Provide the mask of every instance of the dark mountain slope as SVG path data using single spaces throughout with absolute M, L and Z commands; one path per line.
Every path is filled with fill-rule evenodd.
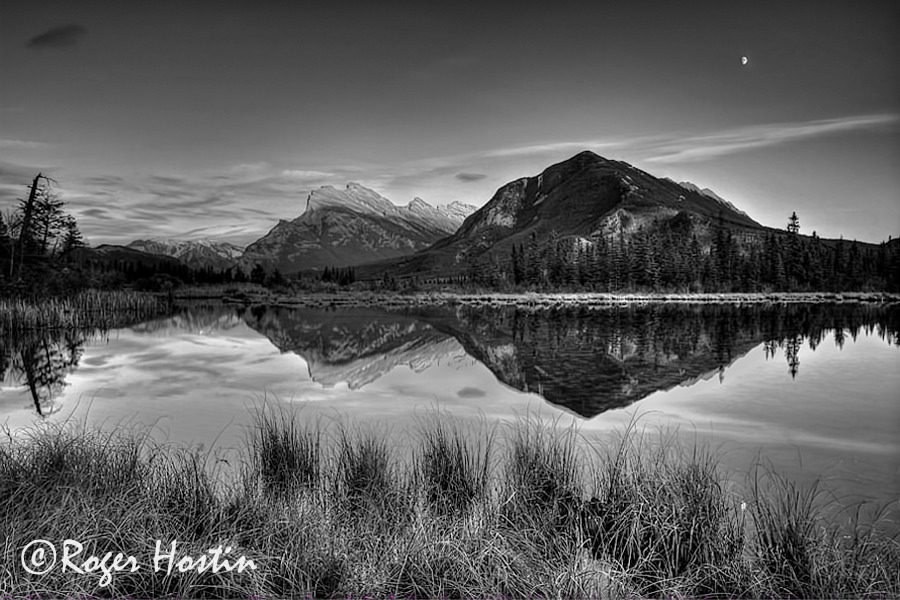
M 545 241 L 553 231 L 560 237 L 610 236 L 620 232 L 631 234 L 639 229 L 664 223 L 679 215 L 700 227 L 715 226 L 744 231 L 763 231 L 764 227 L 714 194 L 665 179 L 657 178 L 622 161 L 609 160 L 590 152 L 583 152 L 565 161 L 551 166 L 535 177 L 521 178 L 501 187 L 487 204 L 466 219 L 456 232 L 423 251 L 402 259 L 370 265 L 363 269 L 363 275 L 373 275 L 385 270 L 401 274 L 426 273 L 458 268 L 466 261 L 487 253 L 507 256 L 513 244 L 525 243 L 533 236 L 540 242 Z

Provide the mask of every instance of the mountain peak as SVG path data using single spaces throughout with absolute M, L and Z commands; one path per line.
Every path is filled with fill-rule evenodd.
M 406 207 L 411 210 L 433 210 L 434 208 L 428 203 L 419 197 L 414 197 L 412 201 Z
M 606 161 L 606 159 L 592 151 L 588 150 L 584 150 L 573 156 L 570 160 L 595 160 Z
M 323 186 L 309 193 L 306 210 L 310 212 L 326 208 L 343 208 L 368 213 L 381 214 L 395 209 L 391 202 L 374 191 L 356 182 L 349 182 L 344 190 L 339 190 L 332 186 Z
M 511 249 L 534 240 L 545 244 L 553 231 L 557 237 L 588 240 L 598 236 L 631 235 L 645 228 L 663 227 L 676 216 L 683 213 L 696 222 L 750 230 L 762 227 L 744 213 L 709 192 L 695 191 L 670 180 L 658 178 L 623 161 L 608 159 L 586 149 L 568 159 L 550 166 L 537 175 L 514 180 L 499 188 L 490 200 L 462 223 L 455 233 L 399 267 L 406 273 L 459 269 L 473 261 L 510 256 Z
M 242 257 L 242 265 L 246 270 L 258 263 L 269 269 L 277 268 L 284 273 L 291 273 L 303 269 L 338 267 L 407 255 L 427 247 L 443 237 L 456 231 L 463 221 L 475 208 L 456 207 L 448 211 L 434 207 L 418 197 L 405 206 L 398 206 L 376 192 L 356 182 L 349 182 L 343 190 L 327 185 L 311 191 L 307 197 L 306 210 L 292 221 L 282 221 L 267 234 L 249 246 Z

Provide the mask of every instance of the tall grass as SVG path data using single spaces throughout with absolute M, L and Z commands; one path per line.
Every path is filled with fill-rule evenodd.
M 772 472 L 751 482 L 746 491 L 729 486 L 712 452 L 678 443 L 675 437 L 628 432 L 619 439 L 593 444 L 574 431 L 547 427 L 525 420 L 500 431 L 474 432 L 445 416 L 422 422 L 409 448 L 402 448 L 390 432 L 305 421 L 301 412 L 267 408 L 256 411 L 241 464 L 226 474 L 208 454 L 154 443 L 142 430 L 108 432 L 50 425 L 0 441 L 0 588 L 11 597 L 105 596 L 120 597 L 360 597 L 565 597 L 622 598 L 627 596 L 732 597 L 895 597 L 900 596 L 900 550 L 895 539 L 882 537 L 862 524 L 847 538 L 822 518 L 817 488 L 803 490 Z M 29 575 L 19 565 L 19 551 L 33 539 L 62 540 L 82 540 L 87 555 L 118 551 L 137 556 L 143 568 L 135 573 L 116 573 L 109 587 L 99 586 L 99 576 L 54 570 L 43 576 Z M 179 553 L 199 555 L 222 543 L 258 564 L 258 570 L 167 574 L 149 569 L 155 542 L 179 541 Z
M 296 492 L 301 488 L 315 490 L 321 486 L 321 429 L 299 421 L 298 414 L 275 408 L 266 403 L 256 409 L 253 424 L 254 430 L 247 440 L 250 451 L 250 477 L 257 477 L 264 490 L 271 493 L 287 493 Z
M 415 455 L 415 475 L 419 478 L 418 483 L 428 507 L 435 515 L 448 516 L 464 514 L 478 502 L 486 501 L 491 491 L 489 478 L 494 432 L 489 430 L 482 436 L 466 434 L 455 421 L 440 415 L 421 420 L 419 446 Z
M 90 328 L 109 329 L 166 313 L 170 308 L 167 300 L 161 296 L 139 292 L 88 290 L 65 297 L 49 297 L 38 302 L 22 298 L 0 298 L 0 332 L 13 333 L 18 331 L 40 329 L 85 329 Z
M 597 466 L 597 490 L 582 511 L 583 524 L 594 554 L 606 557 L 623 567 L 640 594 L 655 596 L 675 591 L 682 593 L 681 585 L 695 593 L 728 595 L 748 584 L 741 556 L 744 543 L 743 525 L 734 505 L 736 496 L 727 488 L 725 474 L 719 472 L 714 455 L 704 448 L 681 446 L 673 435 L 661 435 L 657 441 L 630 430 L 622 436 L 613 454 Z

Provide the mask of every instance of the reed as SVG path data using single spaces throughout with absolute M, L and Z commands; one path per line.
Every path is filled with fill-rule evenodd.
M 51 297 L 39 301 L 23 298 L 0 298 L 0 331 L 7 333 L 40 329 L 106 329 L 123 326 L 138 321 L 168 313 L 171 309 L 167 299 L 161 296 L 139 292 L 87 290 L 68 297 Z
M 415 458 L 415 474 L 426 502 L 431 511 L 440 516 L 462 514 L 471 509 L 476 502 L 484 501 L 490 495 L 489 478 L 494 431 L 490 430 L 481 435 L 468 435 L 451 419 L 436 415 L 432 418 L 420 420 L 420 442 Z
M 282 494 L 296 492 L 302 488 L 314 490 L 321 486 L 321 428 L 300 422 L 299 413 L 293 413 L 270 404 L 263 404 L 255 409 L 253 427 L 247 441 L 250 452 L 250 471 L 267 492 Z
M 728 485 L 713 453 L 676 442 L 676 437 L 627 431 L 616 444 L 598 445 L 574 432 L 526 421 L 510 425 L 503 435 L 474 434 L 443 415 L 422 425 L 410 453 L 387 431 L 305 422 L 302 414 L 269 408 L 257 411 L 246 444 L 229 456 L 235 469 L 222 469 L 210 453 L 155 443 L 145 430 L 103 430 L 45 423 L 30 432 L 0 435 L 0 587 L 8 597 L 349 597 L 691 597 L 898 597 L 900 593 L 900 549 L 895 538 L 885 537 L 863 516 L 850 537 L 825 520 L 818 488 L 804 489 L 770 472 L 751 481 L 747 492 Z M 83 541 L 85 556 L 122 552 L 139 558 L 140 571 L 115 573 L 109 586 L 100 586 L 99 574 L 80 574 L 58 568 L 40 577 L 22 570 L 18 553 L 33 539 Z M 157 539 L 165 546 L 177 539 L 180 553 L 197 556 L 222 543 L 257 564 L 257 570 L 169 573 L 150 568 Z
M 665 587 L 677 581 L 704 595 L 730 594 L 748 584 L 741 559 L 745 539 L 739 511 L 735 509 L 733 492 L 729 492 L 725 475 L 719 471 L 715 457 L 707 449 L 680 445 L 673 433 L 661 434 L 655 441 L 629 427 L 612 453 L 595 468 L 596 490 L 582 511 L 582 523 L 593 554 L 621 565 L 628 574 L 630 583 L 642 595 L 656 596 L 674 591 Z

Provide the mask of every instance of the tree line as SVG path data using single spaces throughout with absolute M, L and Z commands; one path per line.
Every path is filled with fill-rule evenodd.
M 612 236 L 597 236 L 590 239 L 560 237 L 554 230 L 542 244 L 534 233 L 526 243 L 513 244 L 506 260 L 495 254 L 487 260 L 470 259 L 465 267 L 467 283 L 491 288 L 564 289 L 608 292 L 653 291 L 726 293 L 731 292 L 801 291 L 900 291 L 900 244 L 887 242 L 876 246 L 843 240 L 823 240 L 816 235 L 799 235 L 799 217 L 792 213 L 785 231 L 738 231 L 716 226 L 704 244 L 686 214 L 681 213 L 662 226 L 644 227 L 627 236 L 623 230 Z
M 120 253 L 110 257 L 89 251 L 75 218 L 64 209 L 65 203 L 55 189 L 56 181 L 39 173 L 29 186 L 27 196 L 0 216 L 0 294 L 10 296 L 33 296 L 59 295 L 86 288 L 116 289 L 126 286 L 142 290 L 163 291 L 172 289 L 183 283 L 206 284 L 248 281 L 247 276 L 237 268 L 218 270 L 211 267 L 200 269 L 191 268 L 174 259 L 132 256 Z

